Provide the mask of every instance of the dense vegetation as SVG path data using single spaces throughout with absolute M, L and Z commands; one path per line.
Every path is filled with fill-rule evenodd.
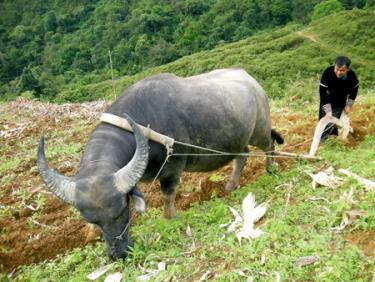
M 369 51 L 375 49 L 375 30 L 367 27 L 375 25 L 375 18 L 371 10 L 355 10 L 351 11 L 344 11 L 332 17 L 326 17 L 318 20 L 307 26 L 296 24 L 288 24 L 286 27 L 269 32 L 262 33 L 237 42 L 226 44 L 217 48 L 187 56 L 165 65 L 148 69 L 136 75 L 122 76 L 116 80 L 116 95 L 120 94 L 121 90 L 142 78 L 149 75 L 162 72 L 170 72 L 182 76 L 187 76 L 202 73 L 216 68 L 231 67 L 241 67 L 245 69 L 259 81 L 271 98 L 281 98 L 289 95 L 293 102 L 311 100 L 317 89 L 319 78 L 323 69 L 333 62 L 335 57 L 339 54 L 345 54 L 352 58 L 353 62 L 352 67 L 358 74 L 361 85 L 361 92 L 365 88 L 373 88 L 375 73 L 375 53 Z M 56 102 L 73 101 L 96 100 L 100 98 L 114 99 L 111 80 L 84 85 L 78 83 L 69 85 L 55 97 Z M 290 89 L 298 90 L 291 93 Z M 333 28 L 326 29 L 327 25 Z
M 373 0 L 324 0 L 305 1 L 301 0 L 261 0 L 249 1 L 243 0 L 229 1 L 225 0 L 151 1 L 147 0 L 137 1 L 130 0 L 120 1 L 97 0 L 68 2 L 60 0 L 34 1 L 18 0 L 14 1 L 0 1 L 0 94 L 3 99 L 13 98 L 18 95 L 41 97 L 52 100 L 59 96 L 57 100 L 91 100 L 98 97 L 83 90 L 82 86 L 112 78 L 109 66 L 109 50 L 112 58 L 114 76 L 131 75 L 147 69 L 173 61 L 179 58 L 199 51 L 211 49 L 226 42 L 233 42 L 250 36 L 263 30 L 287 24 L 292 21 L 306 24 L 311 18 L 316 19 L 336 11 L 370 7 L 375 4 Z

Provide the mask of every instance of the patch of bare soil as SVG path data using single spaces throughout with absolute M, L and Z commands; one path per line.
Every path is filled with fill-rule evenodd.
M 345 239 L 351 244 L 356 246 L 360 248 L 364 255 L 369 256 L 375 256 L 375 239 L 374 241 L 375 235 L 375 230 L 371 230 L 369 231 L 357 231 L 353 233 L 349 233 L 349 232 L 345 234 Z
M 107 105 L 103 102 L 60 106 L 22 100 L 0 105 L 0 113 L 6 113 L 10 118 L 2 119 L 0 123 L 1 158 L 6 160 L 18 158 L 22 161 L 14 168 L 0 171 L 1 186 L 0 195 L 0 272 L 13 272 L 18 266 L 36 263 L 53 258 L 57 255 L 92 242 L 99 233 L 93 232 L 71 207 L 63 203 L 46 191 L 40 180 L 36 166 L 36 160 L 27 151 L 36 151 L 38 139 L 43 132 L 49 133 L 54 130 L 67 133 L 63 138 L 65 143 L 74 142 L 84 145 L 90 132 L 98 122 L 98 117 Z M 225 197 L 230 194 L 223 189 L 232 169 L 230 164 L 217 171 L 209 173 L 184 173 L 181 178 L 181 183 L 176 199 L 176 206 L 178 210 L 188 209 L 193 202 L 208 201 L 214 192 L 220 197 Z M 317 120 L 301 114 L 289 113 L 287 109 L 282 109 L 272 115 L 274 126 L 285 137 L 285 144 L 277 149 L 281 151 L 298 152 L 308 152 Z M 355 146 L 366 134 L 375 132 L 375 127 L 369 127 L 369 121 L 375 119 L 375 106 L 357 105 L 357 111 L 351 115 L 352 125 L 355 129 L 355 133 L 348 142 L 348 146 Z M 241 185 L 252 182 L 265 172 L 264 158 L 249 158 L 241 177 Z M 163 206 L 159 183 L 154 185 L 140 184 L 149 207 L 159 207 Z M 67 160 L 59 161 L 51 161 L 50 165 L 56 167 L 62 174 L 71 175 L 78 169 L 79 159 L 72 157 Z M 295 160 L 286 158 L 275 158 L 281 169 L 286 170 Z M 357 245 L 364 244 L 359 233 L 357 237 L 348 237 L 348 240 Z M 78 132 L 73 130 L 76 124 L 83 121 L 86 129 Z M 211 181 L 210 176 L 214 174 L 220 176 L 217 181 Z M 30 146 L 25 148 L 25 139 Z

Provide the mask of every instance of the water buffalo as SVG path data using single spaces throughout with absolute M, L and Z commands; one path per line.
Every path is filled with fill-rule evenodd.
M 128 88 L 111 106 L 106 112 L 119 116 L 125 116 L 133 128 L 134 134 L 111 124 L 101 122 L 93 131 L 84 150 L 78 173 L 73 177 L 66 177 L 49 168 L 44 151 L 44 141 L 43 136 L 39 143 L 37 161 L 41 176 L 48 189 L 61 199 L 77 208 L 84 219 L 100 228 L 105 240 L 108 255 L 113 259 L 124 257 L 132 243 L 128 233 L 130 221 L 129 198 L 133 199 L 137 212 L 145 211 L 145 201 L 136 184 L 140 181 L 151 181 L 156 176 L 166 157 L 166 148 L 160 144 L 146 139 L 137 124 L 148 126 L 155 131 L 183 142 L 232 153 L 248 152 L 248 144 L 253 145 L 267 152 L 273 152 L 275 139 L 279 144 L 283 141 L 280 135 L 271 128 L 268 100 L 261 86 L 243 69 L 223 69 L 191 77 L 181 78 L 171 74 L 158 74 L 142 80 Z M 167 219 L 175 216 L 174 200 L 181 173 L 185 171 L 209 171 L 222 167 L 234 158 L 234 166 L 231 178 L 226 186 L 226 190 L 234 190 L 238 185 L 241 171 L 247 157 L 230 155 L 202 156 L 196 154 L 206 152 L 198 149 L 175 144 L 172 151 L 179 154 L 171 157 L 162 170 L 159 176 L 164 203 L 164 212 Z M 267 166 L 271 165 L 272 160 L 269 156 L 266 162 Z M 195 154 L 188 156 L 183 154 Z

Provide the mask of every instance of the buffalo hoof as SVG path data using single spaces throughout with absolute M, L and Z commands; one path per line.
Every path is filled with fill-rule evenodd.
M 227 191 L 233 191 L 239 187 L 239 184 L 232 181 L 230 181 L 226 184 L 225 189 Z
M 167 209 L 169 210 L 165 210 L 164 213 L 164 218 L 168 219 L 172 219 L 176 217 L 176 213 L 175 209 Z

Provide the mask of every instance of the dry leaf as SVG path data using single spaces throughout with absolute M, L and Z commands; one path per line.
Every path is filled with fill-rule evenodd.
M 96 270 L 88 275 L 87 274 L 87 279 L 91 280 L 95 280 L 97 279 L 104 274 L 110 269 L 113 267 L 113 262 L 112 264 L 106 265 Z
M 312 264 L 320 260 L 320 257 L 318 256 L 308 256 L 304 257 L 301 257 L 297 259 L 294 263 L 295 266 L 300 267 Z
M 211 271 L 208 271 L 204 273 L 198 281 L 198 282 L 202 282 L 208 279 L 211 275 L 212 274 Z
M 327 187 L 332 188 L 334 188 L 341 184 L 342 180 L 342 178 L 338 177 L 333 174 L 333 167 L 330 167 L 324 171 L 321 171 L 316 174 L 312 174 L 308 172 L 306 173 L 313 179 L 312 183 L 313 189 L 315 189 L 317 184 Z
M 339 226 L 332 228 L 333 231 L 340 231 L 344 230 L 347 226 L 351 225 L 356 218 L 360 216 L 367 216 L 368 214 L 367 212 L 358 210 L 351 210 L 344 213 L 343 218 Z
M 158 263 L 158 269 L 151 270 L 147 270 L 145 271 L 149 273 L 137 277 L 137 281 L 139 281 L 144 282 L 149 281 L 153 278 L 157 276 L 160 272 L 166 270 L 166 263 L 163 261 L 162 261 Z
M 375 182 L 371 180 L 364 178 L 348 170 L 344 169 L 339 169 L 339 173 L 340 172 L 350 177 L 352 177 L 354 178 L 360 183 L 364 186 L 365 186 L 366 191 L 371 191 L 375 189 Z
M 280 282 L 281 280 L 281 274 L 280 276 L 279 272 L 275 272 L 277 271 L 274 272 L 276 277 L 275 278 L 275 282 Z
M 119 272 L 112 274 L 106 277 L 104 281 L 105 282 L 120 282 L 122 278 L 122 274 Z
M 264 215 L 268 207 L 268 202 L 265 202 L 257 206 L 256 205 L 255 197 L 250 192 L 242 202 L 243 216 L 242 216 L 233 208 L 229 206 L 229 208 L 235 218 L 235 220 L 229 224 L 221 224 L 220 227 L 224 227 L 228 226 L 227 232 L 236 232 L 236 236 L 241 246 L 242 237 L 243 238 L 250 240 L 258 237 L 264 233 L 258 228 L 254 228 L 254 224 L 261 219 Z

